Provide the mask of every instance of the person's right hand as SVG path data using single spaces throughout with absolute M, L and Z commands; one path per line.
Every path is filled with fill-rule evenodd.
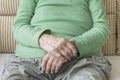
M 66 60 L 63 58 L 64 57 L 60 55 L 58 51 L 53 50 L 53 51 L 50 52 L 46 54 L 42 61 L 41 67 L 42 69 L 45 73 L 49 73 L 53 74 L 58 72 L 62 66 L 64 62 L 65 64 Z M 55 56 L 55 54 L 58 54 L 58 56 Z
M 57 56 L 62 55 L 65 59 L 70 60 L 71 60 L 72 57 L 76 57 L 77 55 L 77 49 L 75 45 L 75 41 L 68 41 L 67 39 L 53 35 L 45 34 L 44 34 L 40 37 L 39 41 L 40 45 L 41 48 L 48 52 L 48 53 L 52 51 L 57 50 L 58 53 L 59 51 L 59 54 L 54 53 L 56 54 L 53 55 Z

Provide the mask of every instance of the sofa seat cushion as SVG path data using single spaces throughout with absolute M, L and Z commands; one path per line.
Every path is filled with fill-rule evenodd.
M 112 65 L 112 69 L 111 73 L 110 80 L 120 80 L 120 56 L 105 56 L 110 62 Z M 1 73 L 3 69 L 5 60 L 9 58 L 8 57 L 12 54 L 0 54 L 0 75 L 1 77 Z M 1 79 L 0 78 L 0 80 L 1 80 Z
M 110 80 L 120 80 L 120 56 L 106 56 L 106 57 L 110 62 L 112 65 L 112 69 L 111 73 Z

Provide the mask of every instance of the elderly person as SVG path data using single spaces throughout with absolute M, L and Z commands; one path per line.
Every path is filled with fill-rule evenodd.
M 13 29 L 14 35 L 14 37 L 17 42 L 17 46 L 16 48 L 15 55 L 10 56 L 8 61 L 6 63 L 4 71 L 2 80 L 108 80 L 111 67 L 110 63 L 103 57 L 102 52 L 102 47 L 106 41 L 108 37 L 109 33 L 109 29 L 108 24 L 106 18 L 106 14 L 104 6 L 104 1 L 102 0 L 21 0 L 21 2 L 16 18 Z

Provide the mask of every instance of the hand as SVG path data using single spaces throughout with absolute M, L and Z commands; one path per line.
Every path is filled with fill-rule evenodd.
M 50 74 L 57 73 L 58 72 L 63 64 L 63 63 L 67 62 L 66 61 L 61 55 L 60 56 L 58 51 L 52 51 L 49 53 L 43 58 L 42 63 L 42 70 L 46 72 L 47 73 L 52 73 Z M 59 56 L 54 55 L 56 54 Z
M 75 41 L 69 41 L 64 38 L 52 35 L 44 34 L 40 37 L 39 41 L 41 48 L 42 48 L 49 53 L 50 52 L 54 50 L 60 51 L 59 52 L 59 54 L 63 56 L 65 59 L 70 60 L 71 60 L 72 57 L 76 57 L 77 55 L 77 48 L 75 46 Z

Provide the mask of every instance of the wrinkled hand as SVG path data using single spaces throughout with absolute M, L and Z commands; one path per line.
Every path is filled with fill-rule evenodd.
M 52 51 L 49 53 L 43 58 L 42 63 L 42 70 L 46 72 L 47 73 L 52 73 L 50 74 L 57 73 L 59 71 L 63 64 L 64 63 L 67 61 L 60 55 L 58 51 Z M 59 56 L 54 55 L 56 54 Z
M 52 35 L 44 34 L 40 37 L 40 38 L 39 42 L 41 47 L 42 48 L 46 51 L 48 52 L 44 58 L 43 57 L 42 66 L 42 70 L 46 72 L 47 73 L 52 73 L 50 74 L 57 73 L 63 64 L 64 63 L 71 60 L 72 58 L 77 56 L 77 49 L 75 45 L 75 41 L 69 41 L 64 38 Z
M 77 55 L 77 48 L 75 46 L 75 41 L 69 41 L 64 38 L 52 35 L 44 34 L 43 34 L 40 39 L 39 41 L 40 45 L 40 47 L 49 53 L 50 52 L 54 50 L 55 50 L 59 51 L 59 55 L 60 53 L 65 59 L 70 60 L 71 60 L 72 57 L 76 57 Z

